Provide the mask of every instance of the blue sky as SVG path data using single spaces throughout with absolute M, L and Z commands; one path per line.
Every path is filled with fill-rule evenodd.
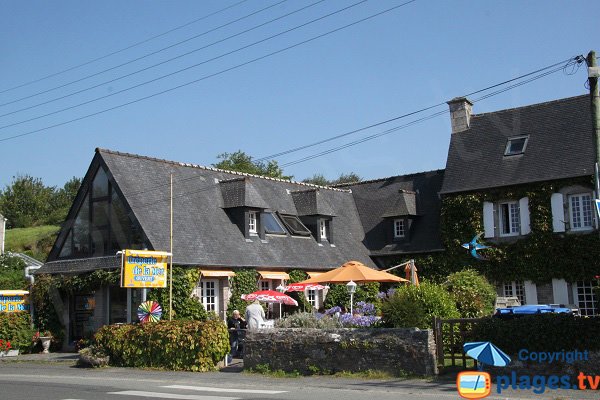
M 393 11 L 290 50 L 145 101 L 17 139 L 0 141 L 0 187 L 7 185 L 15 174 L 30 174 L 50 185 L 61 185 L 72 176 L 83 177 L 97 147 L 204 165 L 213 164 L 220 153 L 242 150 L 258 158 L 399 116 L 558 62 L 599 47 L 600 28 L 597 20 L 599 1 L 445 1 L 418 0 Z M 108 84 L 104 82 L 199 48 L 315 2 L 289 0 L 266 11 L 157 54 L 66 87 L 0 107 L 0 114 L 6 114 L 93 86 L 99 87 L 58 101 L 0 117 L 0 128 L 89 101 L 198 63 L 205 63 L 173 76 L 57 114 L 1 129 L 0 140 L 71 120 L 144 97 L 223 70 L 302 41 L 403 3 L 399 0 L 367 1 L 333 16 L 211 62 L 207 60 L 358 2 L 349 0 L 325 0 L 294 15 L 147 71 Z M 234 4 L 240 0 L 206 1 L 117 1 L 85 2 L 73 1 L 0 2 L 1 91 L 72 67 L 128 46 Z M 299 180 L 320 172 L 333 179 L 343 172 L 354 171 L 366 179 L 444 168 L 450 135 L 450 122 L 447 114 L 386 136 L 306 162 L 286 167 L 284 171 Z M 226 11 L 110 57 L 24 87 L 0 93 L 0 104 L 8 103 L 88 76 L 202 33 L 280 1 L 246 1 Z M 474 112 L 481 113 L 586 93 L 584 68 L 572 75 L 557 73 L 475 104 Z M 277 159 L 280 165 L 413 120 L 407 119 Z

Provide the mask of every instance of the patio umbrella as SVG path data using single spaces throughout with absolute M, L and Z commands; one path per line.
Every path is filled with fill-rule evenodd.
M 463 344 L 463 348 L 466 354 L 483 364 L 502 367 L 507 365 L 511 362 L 511 358 L 501 350 L 490 342 L 471 342 Z
M 317 283 L 292 283 L 287 286 L 285 292 L 304 291 L 308 289 L 311 290 L 322 290 L 328 288 L 328 286 L 324 286 Z
M 350 261 L 335 269 L 296 284 L 321 283 L 346 283 L 352 281 L 357 283 L 376 282 L 408 282 L 408 280 L 402 278 L 388 273 L 370 268 L 357 261 Z
M 247 294 L 242 294 L 241 296 L 242 300 L 251 301 L 257 300 L 269 303 L 282 303 L 288 305 L 298 306 L 297 301 L 285 294 L 270 290 L 262 290 Z

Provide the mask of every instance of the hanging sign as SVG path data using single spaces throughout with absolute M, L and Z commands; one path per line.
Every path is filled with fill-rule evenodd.
M 167 272 L 168 258 L 171 253 L 157 251 L 139 250 L 123 250 L 122 255 L 121 287 L 130 288 L 163 288 L 167 286 Z
M 29 303 L 28 298 L 29 292 L 21 290 L 0 290 L 0 312 L 20 312 L 29 311 Z

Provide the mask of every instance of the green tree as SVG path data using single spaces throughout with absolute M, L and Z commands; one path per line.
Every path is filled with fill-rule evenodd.
M 52 203 L 52 211 L 46 220 L 46 224 L 57 225 L 63 222 L 66 218 L 69 210 L 74 200 L 81 185 L 82 179 L 73 176 L 69 181 L 67 181 L 61 189 L 54 191 Z
M 5 254 L 0 256 L 0 290 L 19 290 L 27 287 L 27 282 L 24 277 L 24 273 L 25 263 L 21 258 Z
M 54 194 L 54 188 L 45 186 L 41 179 L 32 177 L 28 175 L 20 176 L 14 177 L 12 183 L 3 190 L 0 195 L 0 212 L 4 217 L 8 219 L 8 228 L 15 228 L 36 226 L 45 224 L 49 214 L 51 214 Z
M 213 167 L 226 170 L 241 172 L 258 175 L 289 180 L 293 178 L 292 176 L 287 176 L 283 174 L 283 170 L 275 160 L 271 160 L 266 163 L 259 161 L 254 161 L 251 156 L 240 150 L 233 153 L 223 153 L 217 156 L 220 161 L 214 164 Z
M 362 179 L 359 175 L 353 172 L 348 173 L 342 173 L 338 178 L 333 180 L 329 180 L 322 174 L 318 173 L 309 178 L 305 179 L 301 182 L 324 186 L 330 186 L 347 183 L 352 183 L 361 181 Z

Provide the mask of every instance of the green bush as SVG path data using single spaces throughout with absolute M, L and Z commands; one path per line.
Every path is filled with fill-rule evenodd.
M 443 286 L 427 282 L 423 282 L 420 286 L 409 285 L 398 288 L 392 296 L 387 298 L 382 304 L 382 318 L 385 325 L 399 328 L 404 327 L 433 328 L 433 317 L 448 318 L 457 318 L 459 314 L 453 299 Z
M 207 313 L 199 299 L 191 296 L 200 278 L 198 269 L 186 267 L 174 266 L 173 271 L 173 319 L 182 320 L 195 320 L 202 321 L 207 319 Z M 161 288 L 159 289 L 152 289 L 148 295 L 148 299 L 156 301 L 160 304 L 163 309 L 163 314 L 164 318 L 169 318 L 169 288 Z
M 470 341 L 490 341 L 508 354 L 516 354 L 521 349 L 526 349 L 530 351 L 543 351 L 547 352 L 577 350 L 600 351 L 600 317 L 576 317 L 571 315 L 551 314 L 541 314 L 521 317 L 507 320 L 494 317 L 485 318 L 482 322 L 475 324 L 471 332 Z
M 466 269 L 449 275 L 444 286 L 450 293 L 456 303 L 457 308 L 462 318 L 477 318 L 493 314 L 496 295 L 494 287 L 489 283 L 485 277 L 474 270 L 470 269 Z
M 143 367 L 162 368 L 173 370 L 202 371 L 202 372 L 215 370 L 217 364 L 230 350 L 228 329 L 225 324 L 218 320 L 196 321 L 183 321 L 162 321 L 154 323 L 119 325 L 110 325 L 102 327 L 95 335 L 95 343 L 102 353 L 108 355 L 110 365 L 126 367 Z
M 24 312 L 18 313 L 0 313 L 0 339 L 10 342 L 12 349 L 17 349 L 24 353 L 30 352 L 33 344 L 32 341 L 35 331 L 31 326 L 31 319 L 28 313 Z
M 350 310 L 350 295 L 348 294 L 346 284 L 331 284 L 324 303 L 325 310 L 337 306 L 343 306 L 348 310 Z M 378 296 L 380 289 L 380 285 L 377 281 L 370 283 L 357 285 L 355 293 L 353 297 L 354 304 L 362 301 L 374 304 L 377 310 L 379 310 L 381 302 Z
M 26 265 L 22 259 L 18 257 L 5 254 L 0 256 L 0 289 L 5 290 L 19 290 L 27 288 L 27 282 L 24 277 L 24 269 Z
M 306 312 L 298 312 L 276 322 L 276 327 L 281 328 L 306 328 L 329 329 L 341 328 L 342 324 L 338 320 L 328 316 L 323 316 L 322 318 L 318 319 L 315 314 Z

